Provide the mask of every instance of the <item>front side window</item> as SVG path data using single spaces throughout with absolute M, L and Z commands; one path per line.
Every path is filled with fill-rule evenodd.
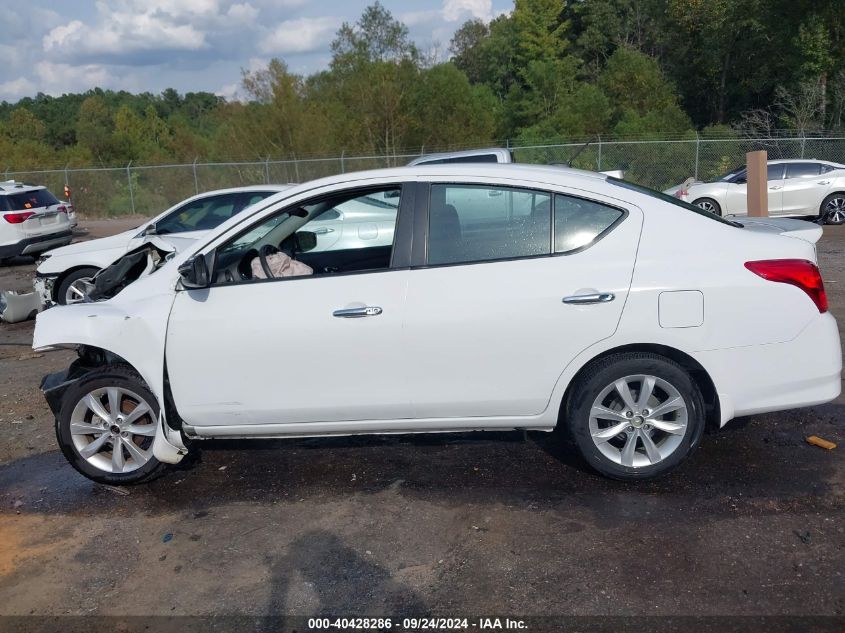
M 349 192 L 306 202 L 275 214 L 244 230 L 237 236 L 216 250 L 215 278 L 218 283 L 234 283 L 257 279 L 336 274 L 340 273 L 383 270 L 390 267 L 401 189 L 395 186 L 379 190 Z
M 192 231 L 209 230 L 215 228 L 230 218 L 242 208 L 240 201 L 240 193 L 228 193 L 194 200 L 183 205 L 160 220 L 156 224 L 156 233 L 160 235 Z
M 781 163 L 777 164 L 771 164 L 767 166 L 767 181 L 773 181 L 780 180 L 783 178 L 784 170 L 784 165 Z
M 786 179 L 818 176 L 820 173 L 820 163 L 789 163 L 787 166 Z
M 624 216 L 624 212 L 618 209 L 597 202 L 556 193 L 554 207 L 555 253 L 563 253 L 575 250 L 587 245 L 595 240 Z
M 427 261 L 428 265 L 477 262 L 549 254 L 551 249 L 551 196 L 547 193 L 521 189 L 475 185 L 438 185 L 431 185 L 431 194 Z

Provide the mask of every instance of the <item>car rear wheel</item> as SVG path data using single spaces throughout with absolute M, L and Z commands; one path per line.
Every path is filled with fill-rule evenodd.
M 711 198 L 701 198 L 694 201 L 693 204 L 706 211 L 714 214 L 718 216 L 722 216 L 722 211 L 719 203 Z
M 645 480 L 668 473 L 688 457 L 700 441 L 704 426 L 703 401 L 699 390 L 687 372 L 675 362 L 656 354 L 646 353 L 625 353 L 604 358 L 587 370 L 572 387 L 566 415 L 570 430 L 581 453 L 589 465 L 604 475 L 620 480 Z
M 93 284 L 93 277 L 99 270 L 93 267 L 89 267 L 76 270 L 66 276 L 59 285 L 56 291 L 56 300 L 58 304 L 63 305 L 85 302 Z
M 822 203 L 820 210 L 820 219 L 824 224 L 837 225 L 842 225 L 845 221 L 845 193 L 839 192 L 827 196 Z
M 120 366 L 108 366 L 90 373 L 68 388 L 63 397 L 61 410 L 56 422 L 56 434 L 61 450 L 71 465 L 83 475 L 99 483 L 118 485 L 133 484 L 148 481 L 160 475 L 167 466 L 153 457 L 152 446 L 157 427 L 159 408 L 156 399 L 139 376 L 131 369 Z

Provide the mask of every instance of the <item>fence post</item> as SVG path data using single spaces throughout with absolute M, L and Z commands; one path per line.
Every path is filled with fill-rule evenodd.
M 265 172 L 265 184 L 269 184 L 270 183 L 269 172 L 269 164 L 270 156 L 268 155 L 265 160 L 264 162 Z
M 133 215 L 136 213 L 135 208 L 134 194 L 133 189 L 131 175 L 131 167 L 132 161 L 130 160 L 126 167 L 127 175 L 128 189 L 129 187 L 130 202 L 131 210 Z
M 805 155 L 805 146 L 806 138 L 803 134 L 802 136 L 801 143 L 801 159 L 804 159 Z
M 699 167 L 700 153 L 700 136 L 697 130 L 696 133 L 696 145 L 695 156 L 694 179 L 698 180 Z
M 598 148 L 597 167 L 597 171 L 601 172 L 602 162 L 602 143 L 600 135 L 596 135 L 598 136 Z
M 297 183 L 301 182 L 300 181 L 300 178 L 298 166 L 298 162 L 295 156 L 296 155 L 293 155 L 293 159 L 295 171 L 295 178 Z
M 198 184 L 197 169 L 196 169 L 198 157 L 195 157 L 192 167 L 193 167 L 193 175 L 195 186 L 195 192 L 198 196 L 199 192 Z
M 344 160 L 345 150 L 342 150 L 342 152 L 340 158 L 341 173 L 343 174 L 345 173 L 345 169 Z

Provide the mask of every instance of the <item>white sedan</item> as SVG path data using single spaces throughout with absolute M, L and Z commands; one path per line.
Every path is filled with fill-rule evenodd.
M 820 221 L 829 224 L 845 224 L 845 165 L 825 161 L 797 160 L 773 160 L 768 162 L 767 175 L 768 210 L 770 215 L 817 216 Z M 747 215 L 747 173 L 745 167 L 739 167 L 711 182 L 694 182 L 687 186 L 681 185 L 665 191 L 717 215 Z
M 721 426 L 738 416 L 829 402 L 840 393 L 841 354 L 837 324 L 829 311 L 814 247 L 822 228 L 806 222 L 773 218 L 740 224 L 722 219 L 664 194 L 591 172 L 524 165 L 439 165 L 347 174 L 298 185 L 235 217 L 127 286 L 117 279 L 132 266 L 116 263 L 102 302 L 61 306 L 38 315 L 33 348 L 76 346 L 79 358 L 68 370 L 45 377 L 41 387 L 55 416 L 60 447 L 73 468 L 95 481 L 121 485 L 149 480 L 185 456 L 193 442 L 208 438 L 281 438 L 334 435 L 520 429 L 571 433 L 587 463 L 609 477 L 632 480 L 652 478 L 676 468 L 700 443 L 705 425 Z M 320 218 L 340 205 L 373 196 L 394 202 L 392 240 L 316 248 Z M 275 257 L 297 259 L 298 276 L 255 278 L 251 262 Z
M 135 228 L 110 237 L 76 243 L 49 251 L 39 261 L 34 285 L 44 305 L 76 303 L 86 300 L 88 290 L 96 273 L 129 251 L 139 246 L 151 235 L 160 236 L 177 247 L 199 238 L 245 208 L 289 187 L 289 185 L 259 185 L 218 190 L 199 194 L 177 204 Z

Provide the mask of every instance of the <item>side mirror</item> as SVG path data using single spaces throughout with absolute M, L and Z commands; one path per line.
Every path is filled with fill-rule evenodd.
M 157 228 L 155 223 L 151 223 L 143 230 L 142 235 L 143 236 L 157 235 Z
M 310 231 L 299 231 L 296 233 L 297 241 L 297 252 L 307 252 L 317 247 L 317 233 Z
M 204 288 L 209 285 L 209 269 L 205 257 L 201 254 L 196 254 L 187 260 L 179 266 L 178 271 L 180 275 L 182 284 L 186 289 L 193 289 Z

